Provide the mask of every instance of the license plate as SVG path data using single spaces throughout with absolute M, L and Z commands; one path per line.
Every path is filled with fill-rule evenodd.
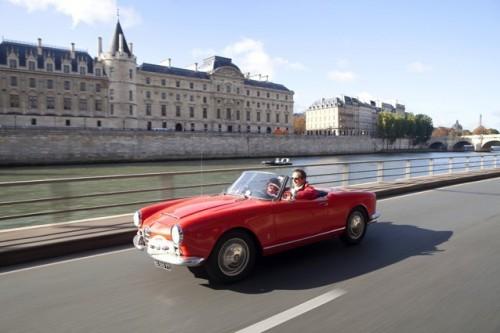
M 172 270 L 172 266 L 170 264 L 156 260 L 154 260 L 154 263 L 156 267 L 170 271 Z

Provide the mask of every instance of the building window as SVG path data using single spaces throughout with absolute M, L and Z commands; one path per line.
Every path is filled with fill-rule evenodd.
M 55 97 L 51 96 L 47 96 L 49 97 L 46 97 L 46 103 L 47 109 L 52 110 L 56 109 L 55 108 Z
M 203 103 L 205 103 L 206 105 L 207 101 L 207 97 L 203 97 Z
M 102 125 L 101 120 L 97 120 L 97 127 L 101 127 Z
M 287 112 L 288 109 L 288 105 L 285 105 L 285 109 Z
M 257 108 L 260 108 L 260 102 L 257 102 Z
M 221 113 L 220 109 L 217 109 L 217 119 L 220 119 L 221 117 Z
M 276 104 L 276 110 L 279 110 L 279 104 Z
M 207 108 L 203 108 L 203 118 L 206 119 L 207 119 L 208 115 L 207 112 Z
M 280 115 L 278 112 L 276 115 L 276 123 L 279 123 L 280 121 Z
M 247 126 L 247 133 L 250 133 L 251 129 L 251 127 L 249 126 Z
M 218 126 L 218 131 L 221 132 L 222 130 L 222 126 L 220 123 Z
M 31 125 L 36 126 L 37 124 L 37 119 L 36 118 L 32 118 L 31 121 Z
M 204 124 L 204 131 L 207 132 L 208 130 L 208 125 L 206 124 Z
M 231 120 L 231 110 L 232 109 L 228 108 L 226 110 L 226 118 L 227 120 Z
M 17 60 L 15 59 L 9 59 L 9 68 L 14 69 L 18 68 L 17 67 Z
M 86 91 L 86 83 L 84 82 L 80 82 L 80 91 Z
M 86 75 L 86 67 L 82 66 L 81 65 L 79 69 L 80 71 L 80 75 Z
M 129 101 L 133 101 L 133 91 L 130 90 L 129 93 Z
M 240 94 L 240 89 L 238 86 L 236 89 L 236 93 L 239 94 Z
M 246 114 L 246 120 L 249 121 L 251 120 L 250 111 L 247 111 Z
M 250 95 L 250 91 L 248 90 L 246 90 L 246 95 L 249 96 Z
M 35 69 L 36 63 L 33 61 L 29 61 L 28 64 L 28 69 L 31 71 L 35 71 Z M 36 122 L 36 119 L 35 120 Z
M 101 85 L 100 83 L 96 83 L 95 88 L 96 93 L 102 92 L 101 91 Z
M 181 115 L 181 109 L 179 105 L 177 105 L 176 108 L 176 117 L 180 117 Z
M 162 128 L 166 129 L 167 127 L 167 122 L 163 121 L 162 124 Z
M 247 108 L 248 107 L 250 107 L 250 103 L 248 100 L 246 103 Z
M 203 90 L 206 91 L 207 89 L 207 85 L 205 84 L 203 84 Z
M 70 90 L 71 88 L 71 82 L 69 81 L 64 81 L 64 89 L 66 90 Z
M 67 74 L 70 73 L 70 66 L 68 65 L 63 65 L 63 72 Z
M 67 97 L 65 97 L 63 101 L 63 106 L 64 110 L 71 110 L 72 108 L 72 99 Z
M 191 118 L 195 117 L 194 116 L 194 107 L 189 107 L 189 113 Z
M 161 84 L 162 86 L 166 86 L 166 80 L 165 79 L 161 79 Z
M 266 113 L 266 122 L 268 122 L 269 124 L 270 120 L 270 113 Z
M 34 78 L 29 78 L 29 87 L 32 88 L 36 88 L 36 79 Z
M 195 124 L 193 123 L 190 124 L 191 128 L 191 131 L 195 131 Z
M 259 125 L 257 128 L 258 133 L 261 133 L 261 128 Z
M 17 77 L 13 76 L 11 76 L 10 79 L 10 86 L 14 87 L 18 85 Z
M 257 121 L 260 122 L 261 120 L 260 114 L 261 116 L 260 112 L 257 112 Z
M 19 95 L 10 95 L 10 107 L 14 108 L 18 108 L 20 105 Z
M 240 110 L 237 110 L 236 113 L 236 120 L 239 121 L 240 119 Z
M 270 95 L 268 91 L 266 94 L 267 99 L 268 98 L 270 98 Z
M 276 94 L 276 99 L 279 99 L 279 94 Z
M 114 104 L 110 104 L 110 114 L 113 115 L 114 113 Z
M 37 109 L 38 107 L 38 101 L 37 96 L 29 96 L 28 99 L 29 109 Z
M 285 114 L 285 123 L 288 123 L 288 114 Z
M 161 95 L 162 100 L 165 100 L 166 98 L 166 93 L 164 92 L 162 92 Z
M 217 92 L 220 92 L 220 85 L 217 85 L 216 88 L 217 88 Z
M 102 111 L 102 101 L 100 100 L 95 100 L 95 110 L 98 111 Z
M 194 89 L 194 83 L 190 82 L 189 85 L 190 89 Z
M 133 116 L 134 112 L 134 108 L 133 105 L 129 105 L 129 115 L 132 116 Z
M 257 93 L 257 97 L 260 97 L 260 91 L 255 92 Z
M 129 69 L 129 79 L 132 80 L 133 78 L 133 69 Z
M 146 114 L 147 116 L 151 116 L 151 104 L 147 103 L 146 106 Z
M 226 93 L 231 93 L 231 88 L 228 84 L 226 87 Z
M 194 96 L 192 95 L 190 95 L 190 102 L 193 102 L 194 100 Z
M 54 88 L 54 84 L 53 80 L 49 79 L 48 81 L 47 79 L 47 89 L 52 89 Z
M 146 98 L 149 99 L 151 98 L 151 92 L 150 91 L 146 91 Z
M 82 111 L 87 111 L 88 107 L 87 100 L 85 99 L 79 99 L 79 110 Z
M 95 71 L 95 75 L 98 77 L 102 76 L 102 73 L 100 68 L 96 68 Z
M 288 100 L 288 95 L 285 95 L 285 100 Z
M 176 94 L 176 101 L 180 101 L 180 94 Z
M 150 78 L 149 77 L 145 77 L 147 78 L 144 80 L 146 80 L 146 84 L 148 84 L 149 86 L 150 82 Z
M 161 114 L 162 116 L 166 116 L 167 111 L 166 110 L 166 105 L 161 105 Z
M 180 81 L 176 81 L 176 87 L 179 88 L 180 86 Z
M 68 119 L 65 120 L 65 125 L 67 126 L 71 126 L 71 121 Z

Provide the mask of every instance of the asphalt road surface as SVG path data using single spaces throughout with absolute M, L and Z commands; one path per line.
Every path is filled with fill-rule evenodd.
M 327 241 L 261 260 L 254 274 L 245 281 L 226 287 L 208 285 L 206 280 L 194 278 L 185 268 L 176 268 L 171 272 L 160 270 L 142 253 L 129 247 L 90 255 L 0 271 L 0 332 L 256 332 L 266 330 L 274 332 L 500 332 L 500 178 L 453 186 L 379 201 L 378 210 L 383 214 L 380 222 L 371 226 L 363 243 L 355 247 L 347 247 L 337 240 Z

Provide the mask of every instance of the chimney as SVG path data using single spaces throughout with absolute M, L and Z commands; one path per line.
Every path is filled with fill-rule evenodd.
M 38 44 L 37 53 L 38 55 L 42 55 L 42 39 L 40 38 L 38 38 Z
M 171 67 L 171 58 L 168 58 L 168 67 Z
M 197 73 L 198 69 L 198 64 L 196 61 L 195 66 L 195 70 Z
M 119 53 L 122 54 L 124 49 L 123 48 L 123 39 L 122 34 L 119 34 Z
M 75 59 L 75 43 L 71 43 L 71 59 Z
M 101 55 L 102 53 L 102 37 L 98 37 L 98 55 Z
M 131 41 L 129 44 L 129 49 L 132 56 L 133 53 L 133 44 Z

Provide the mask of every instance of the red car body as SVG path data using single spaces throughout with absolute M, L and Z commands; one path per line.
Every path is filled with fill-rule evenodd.
M 224 194 L 200 196 L 163 202 L 142 208 L 139 212 L 141 222 L 134 243 L 140 249 L 147 248 L 150 255 L 159 265 L 170 264 L 193 266 L 204 265 L 209 259 L 219 241 L 227 234 L 235 231 L 247 234 L 252 240 L 257 253 L 266 256 L 314 242 L 345 234 L 349 217 L 355 210 L 363 215 L 365 225 L 377 219 L 375 194 L 370 192 L 356 192 L 340 190 L 321 191 L 321 196 L 313 200 L 285 200 L 281 198 L 286 189 L 287 177 L 282 177 L 283 185 L 279 196 L 270 200 L 249 196 Z M 181 241 L 173 244 L 172 232 L 181 233 Z M 162 247 L 169 247 L 170 254 L 162 257 Z M 156 237 L 160 241 L 150 249 L 149 242 Z M 361 232 L 363 237 L 366 229 Z M 172 231 L 175 225 L 176 231 Z

